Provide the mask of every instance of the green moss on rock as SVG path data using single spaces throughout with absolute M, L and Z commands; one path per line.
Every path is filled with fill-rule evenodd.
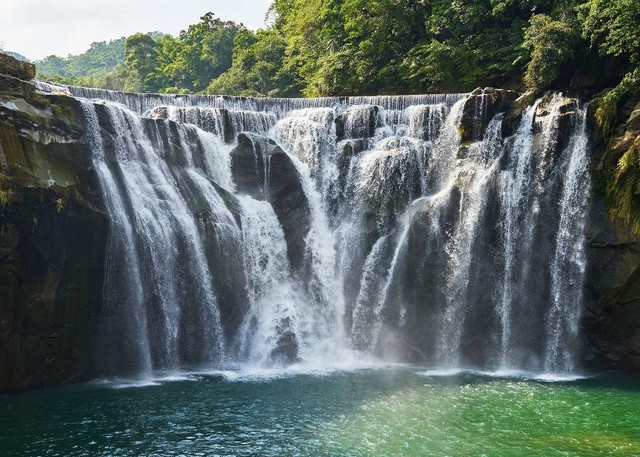
M 3 53 L 0 53 L 0 73 L 8 75 L 12 77 L 27 81 L 28 81 L 34 78 L 36 74 L 36 70 L 34 65 L 28 62 L 21 61 L 13 57 Z

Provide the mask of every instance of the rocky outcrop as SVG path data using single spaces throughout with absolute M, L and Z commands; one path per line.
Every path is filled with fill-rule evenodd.
M 610 141 L 608 145 L 607 152 L 611 157 L 619 157 L 633 147 L 640 148 L 640 102 L 635 103 L 631 102 L 628 107 L 631 111 L 626 121 L 618 128 L 615 136 Z
M 283 229 L 287 246 L 288 257 L 294 271 L 301 271 L 303 266 L 305 243 L 305 238 L 310 228 L 311 217 L 309 203 L 305 194 L 300 176 L 290 157 L 272 140 L 262 136 L 248 133 L 240 133 L 238 137 L 238 145 L 231 153 L 231 166 L 233 176 L 238 192 L 249 195 L 258 200 L 266 200 L 270 202 Z
M 547 94 L 543 99 L 541 103 L 537 106 L 533 123 L 535 164 L 538 176 L 545 180 L 552 174 L 556 164 L 568 146 L 573 131 L 579 119 L 578 114 L 579 100 L 575 98 L 562 96 L 559 100 Z
M 516 99 L 511 106 L 509 106 L 504 115 L 502 126 L 502 134 L 504 138 L 515 134 L 520 122 L 523 111 L 534 103 L 536 99 L 535 91 L 531 90 L 526 92 Z
M 377 115 L 378 117 L 379 106 L 366 105 L 364 106 L 356 106 L 348 108 L 345 112 L 336 117 L 335 121 L 336 129 L 336 136 L 338 140 L 347 139 L 369 138 L 374 136 L 378 122 Z
M 546 129 L 550 128 L 554 131 L 551 136 L 551 141 L 541 147 L 542 153 L 546 155 L 548 162 L 553 157 L 557 157 L 567 146 L 573 129 L 577 120 L 576 115 L 579 104 L 579 100 L 572 97 L 562 97 L 559 102 L 553 100 L 553 96 L 547 95 L 537 107 L 534 120 L 534 132 L 537 136 L 535 141 L 540 144 L 540 135 Z
M 462 142 L 476 141 L 482 138 L 490 121 L 496 114 L 507 111 L 512 108 L 515 101 L 520 97 L 519 93 L 509 90 L 489 88 L 482 89 L 478 88 L 472 92 L 465 102 L 459 128 L 459 135 Z
M 6 54 L 0 53 L 0 74 L 6 75 L 23 80 L 28 81 L 34 78 L 36 74 L 35 66 L 29 62 L 21 61 L 13 57 Z
M 0 210 L 0 368 L 0 392 L 10 392 L 86 379 L 91 371 L 94 331 L 101 304 L 105 245 L 108 223 L 100 204 L 100 194 L 91 168 L 90 153 L 83 139 L 84 129 L 78 103 L 70 97 L 41 95 L 30 84 L 12 77 L 0 76 L 0 169 L 5 178 L 2 183 L 11 195 Z

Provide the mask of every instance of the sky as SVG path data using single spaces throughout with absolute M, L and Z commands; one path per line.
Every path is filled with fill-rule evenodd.
M 201 16 L 210 11 L 218 18 L 241 22 L 250 29 L 265 28 L 264 16 L 273 0 L 1 0 L 2 24 L 0 28 L 0 45 L 4 50 L 17 52 L 32 60 L 37 60 L 53 54 L 61 56 L 76 55 L 86 51 L 92 42 L 107 41 L 140 32 L 159 31 L 175 35 L 192 24 L 198 22 Z

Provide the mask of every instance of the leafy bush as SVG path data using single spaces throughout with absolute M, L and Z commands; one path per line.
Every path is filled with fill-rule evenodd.
M 620 159 L 612 181 L 607 189 L 609 201 L 609 212 L 611 217 L 624 221 L 635 235 L 640 236 L 640 145 L 634 144 Z
M 539 89 L 546 89 L 559 76 L 562 65 L 574 56 L 573 47 L 577 37 L 575 29 L 570 23 L 560 20 L 554 20 L 545 14 L 536 14 L 531 17 L 529 26 L 524 33 L 523 47 L 530 51 L 530 60 L 526 68 L 524 79 L 528 87 Z

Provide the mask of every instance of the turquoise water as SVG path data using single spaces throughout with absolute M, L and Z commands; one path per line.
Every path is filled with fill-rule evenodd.
M 504 378 L 472 373 L 430 375 L 413 366 L 315 375 L 296 375 L 271 378 L 242 377 L 231 373 L 181 376 L 153 383 L 98 382 L 0 398 L 0 454 L 6 456 L 149 456 L 153 455 L 320 456 L 603 456 L 640 456 L 640 379 L 636 377 L 599 377 L 563 382 L 552 382 L 513 377 Z

